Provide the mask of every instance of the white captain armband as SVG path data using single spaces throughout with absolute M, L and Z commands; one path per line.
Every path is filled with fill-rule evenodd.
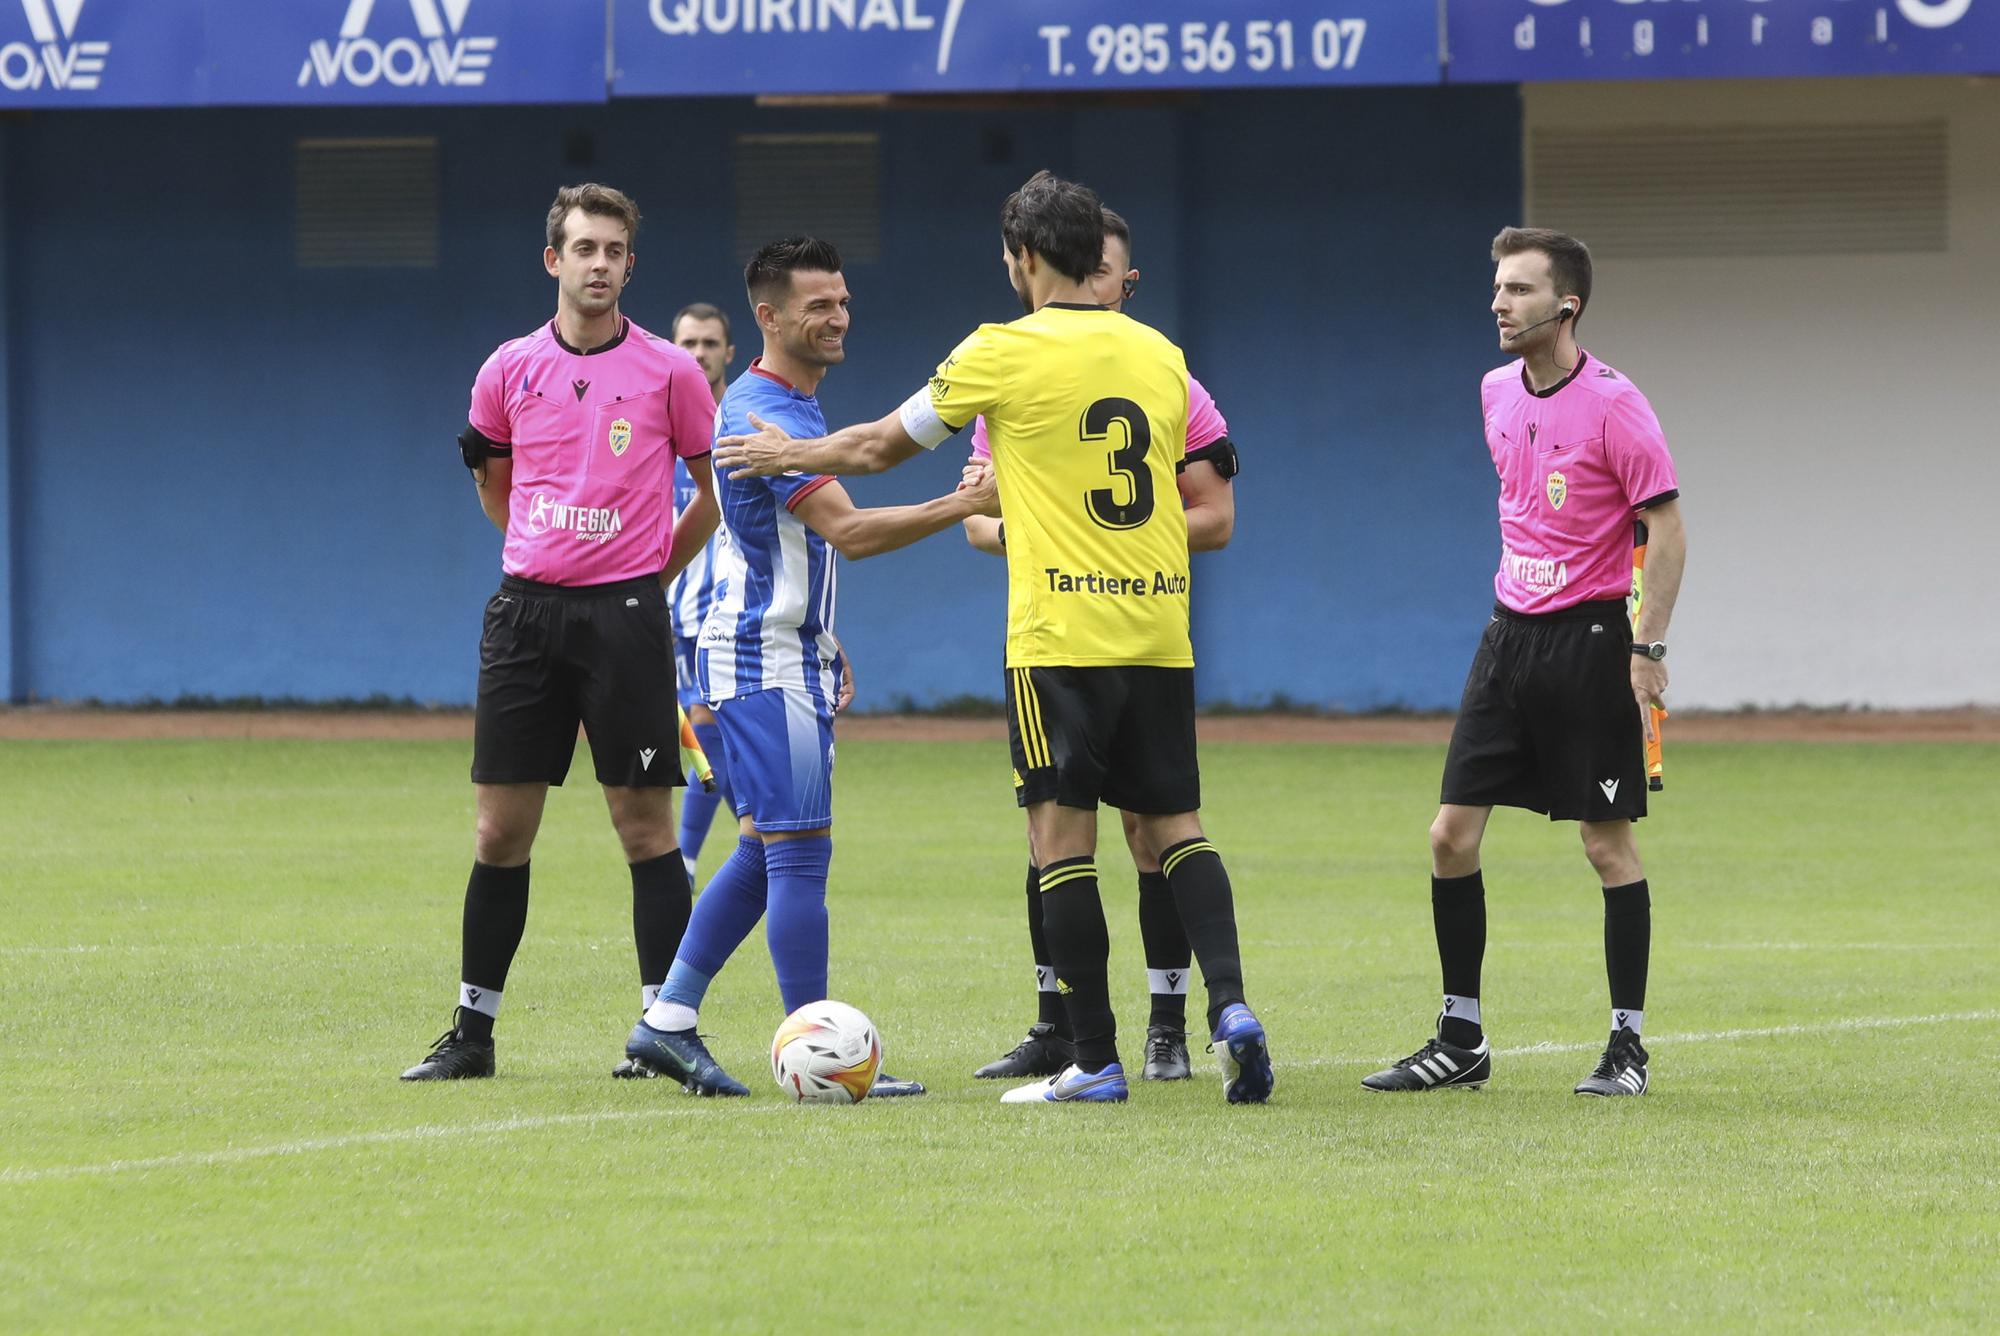
M 926 450 L 934 449 L 959 430 L 946 424 L 937 412 L 927 383 L 903 402 L 898 412 L 902 427 L 910 437 Z

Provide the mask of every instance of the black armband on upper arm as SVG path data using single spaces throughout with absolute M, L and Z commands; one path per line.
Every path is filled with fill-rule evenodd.
M 488 458 L 495 456 L 511 457 L 511 446 L 493 441 L 469 423 L 457 439 L 465 466 L 475 470 L 481 467 Z
M 1208 444 L 1186 453 L 1177 466 L 1176 473 L 1184 471 L 1188 464 L 1200 461 L 1206 461 L 1212 464 L 1224 480 L 1232 479 L 1240 471 L 1240 462 L 1236 446 L 1229 437 L 1223 436 Z

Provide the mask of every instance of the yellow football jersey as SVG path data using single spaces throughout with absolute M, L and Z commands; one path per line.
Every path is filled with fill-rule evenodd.
M 957 430 L 984 414 L 1002 508 L 1010 580 L 1006 666 L 1193 666 L 1189 622 L 1190 565 L 1185 514 L 1178 492 L 1176 465 L 1186 451 L 1188 375 L 1182 351 L 1158 331 L 1106 308 L 1056 303 L 1008 324 L 980 326 L 946 359 L 929 385 L 932 408 L 945 425 Z

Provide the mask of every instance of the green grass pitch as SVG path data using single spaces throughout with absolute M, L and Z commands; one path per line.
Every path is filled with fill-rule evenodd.
M 1213 1071 L 1110 1108 L 1006 1108 L 969 1070 L 1012 1044 L 1032 1016 L 1021 911 L 1022 838 L 998 744 L 843 743 L 832 894 L 834 992 L 874 1016 L 896 1071 L 931 1083 L 926 1098 L 834 1110 L 786 1104 L 766 1074 L 777 997 L 759 936 L 720 978 L 703 1018 L 717 1055 L 755 1094 L 726 1104 L 607 1077 L 637 1006 L 628 885 L 594 784 L 557 792 L 536 854 L 530 923 L 500 1026 L 499 1080 L 423 1087 L 393 1079 L 447 1023 L 473 802 L 459 743 L 0 743 L 0 1330 L 674 1330 L 1103 1328 L 1989 1330 L 2000 1324 L 2000 897 L 2000 749 L 1978 746 L 1680 746 L 1641 839 L 1656 895 L 1649 1019 L 1655 1089 L 1638 1101 L 1573 1098 L 1606 1033 L 1600 898 L 1571 828 L 1501 812 L 1487 846 L 1491 935 L 1483 1000 L 1499 1058 L 1488 1090 L 1396 1098 L 1364 1093 L 1358 1078 L 1421 1041 L 1437 999 L 1424 849 L 1441 757 L 1435 747 L 1210 746 L 1208 826 L 1235 878 L 1250 994 L 1272 1035 L 1279 1085 L 1270 1107 L 1227 1108 Z M 1129 865 L 1110 820 L 1100 857 L 1128 1055 L 1144 1027 L 1144 986 Z

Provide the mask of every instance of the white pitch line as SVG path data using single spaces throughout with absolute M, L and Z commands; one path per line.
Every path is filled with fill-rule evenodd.
M 614 1110 L 522 1117 L 483 1123 L 429 1125 L 270 1144 L 75 1165 L 0 1169 L 0 1185 L 103 1176 L 163 1169 L 234 1164 L 331 1150 L 439 1139 L 495 1136 L 550 1127 L 594 1124 L 693 1114 L 697 1109 L 690 1105 L 642 1110 Z M 1655 1036 L 1647 1041 L 1655 1046 L 1959 1023 L 2000 1022 L 2000 1011 L 1988 1010 L 1909 1017 L 1848 1018 L 1816 1023 Z M 1542 1043 L 1495 1051 L 1496 1056 L 1507 1057 L 1599 1051 L 1600 1043 Z M 1329 1057 L 1277 1063 L 1281 1069 L 1363 1064 L 1392 1058 Z M 745 1112 L 771 1112 L 788 1106 L 769 1101 L 751 1106 Z
M 1883 1017 L 1836 1019 L 1817 1023 L 1677 1034 L 1647 1035 L 1644 1040 L 1649 1048 L 1684 1044 L 1807 1035 L 1943 1024 L 2000 1021 L 2000 1011 L 1988 1010 L 1909 1017 Z M 1513 1057 L 1602 1051 L 1603 1041 L 1568 1043 L 1546 1041 L 1525 1046 L 1494 1050 L 1495 1057 Z M 1396 1061 L 1394 1057 L 1328 1057 L 1288 1062 L 1277 1060 L 1279 1068 L 1328 1066 Z
M 437 1139 L 494 1136 L 552 1127 L 626 1121 L 690 1114 L 694 1109 L 668 1106 L 649 1110 L 614 1110 L 520 1117 L 482 1123 L 426 1125 L 270 1144 L 75 1165 L 0 1169 L 0 1185 L 191 1167 L 225 1165 L 325 1151 Z M 753 1107 L 753 1111 L 769 1111 L 783 1106 L 768 1104 Z

